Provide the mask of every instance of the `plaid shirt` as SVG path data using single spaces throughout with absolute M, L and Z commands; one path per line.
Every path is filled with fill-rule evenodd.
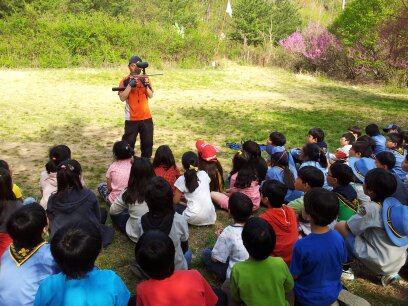
M 178 177 L 179 177 L 182 175 L 177 166 L 175 167 L 170 167 L 167 171 L 164 166 L 160 166 L 154 169 L 156 176 L 159 176 L 164 178 L 171 186 L 174 193 L 175 188 L 174 185 Z

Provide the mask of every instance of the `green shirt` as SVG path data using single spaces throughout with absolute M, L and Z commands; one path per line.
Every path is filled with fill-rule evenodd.
M 287 206 L 293 209 L 295 209 L 294 210 L 296 214 L 300 214 L 302 213 L 302 209 L 304 206 L 304 196 L 301 196 L 301 197 L 290 202 L 289 202 Z
M 279 257 L 273 257 L 269 256 L 267 259 L 258 261 L 251 258 L 243 262 L 236 263 L 232 269 L 231 278 L 231 294 L 234 300 L 238 302 L 242 302 L 246 305 L 254 306 L 277 305 L 290 305 L 285 298 L 285 294 L 292 290 L 294 285 L 294 281 L 285 262 Z

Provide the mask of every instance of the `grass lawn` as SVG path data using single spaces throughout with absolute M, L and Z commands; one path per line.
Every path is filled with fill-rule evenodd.
M 288 148 L 304 144 L 309 128 L 320 127 L 325 131 L 327 141 L 333 150 L 338 146 L 338 140 L 348 126 L 355 125 L 362 127 L 374 122 L 382 127 L 394 122 L 408 129 L 408 90 L 397 94 L 389 93 L 378 87 L 353 86 L 306 75 L 296 75 L 278 69 L 235 66 L 231 64 L 219 70 L 187 70 L 173 69 L 162 71 L 166 74 L 152 79 L 156 93 L 150 104 L 155 124 L 154 148 L 167 143 L 172 149 L 179 164 L 183 152 L 194 149 L 195 140 L 203 139 L 222 148 L 219 158 L 226 172 L 230 170 L 233 151 L 225 147 L 225 142 L 238 142 L 249 139 L 264 143 L 270 132 L 277 130 L 286 134 Z M 104 176 L 112 158 L 111 148 L 114 142 L 120 139 L 123 131 L 124 105 L 111 90 L 127 72 L 127 66 L 110 69 L 7 70 L 0 70 L 0 159 L 5 159 L 10 163 L 14 172 L 13 179 L 22 189 L 24 195 L 40 197 L 39 175 L 47 161 L 47 151 L 51 145 L 66 144 L 71 148 L 74 158 L 81 162 L 87 186 L 96 192 L 96 185 L 105 180 Z M 395 286 L 384 288 L 362 269 L 357 269 L 357 281 L 344 284 L 352 291 L 364 297 L 374 305 L 408 305 L 408 284 L 406 280 Z M 115 270 L 124 280 L 132 292 L 136 285 L 129 268 L 134 256 L 132 243 L 117 231 L 114 243 L 101 253 L 97 263 L 99 267 Z M 212 284 L 217 284 L 211 275 L 203 269 L 198 256 L 204 247 L 214 245 L 216 228 L 227 226 L 231 221 L 227 213 L 217 210 L 218 219 L 215 227 L 190 227 L 190 246 L 194 254 L 193 267 L 199 269 Z M 151 68 L 150 73 L 160 72 Z

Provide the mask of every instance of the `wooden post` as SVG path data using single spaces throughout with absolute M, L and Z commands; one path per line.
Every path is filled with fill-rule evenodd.
M 220 39 L 224 29 L 224 25 L 226 20 L 226 17 L 227 13 L 225 9 L 223 20 L 221 27 L 221 30 L 218 38 L 218 42 L 217 47 L 215 53 L 215 63 L 214 67 L 215 66 L 218 64 L 219 58 L 219 54 L 220 40 L 222 39 Z

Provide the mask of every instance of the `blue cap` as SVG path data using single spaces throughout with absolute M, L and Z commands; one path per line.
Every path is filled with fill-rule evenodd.
M 382 210 L 382 216 L 384 227 L 390 240 L 397 246 L 401 246 L 400 247 L 408 245 L 408 206 L 402 204 L 396 199 L 392 197 L 384 199 Z
M 398 133 L 400 132 L 400 127 L 394 124 L 391 124 L 389 125 L 385 128 L 382 130 L 385 132 L 387 132 L 392 129 L 397 129 Z
M 363 183 L 366 175 L 368 172 L 376 167 L 374 159 L 365 157 L 362 158 L 350 157 L 348 161 L 349 165 L 351 168 L 355 176 Z
M 142 59 L 141 58 L 137 56 L 134 56 L 130 58 L 129 61 L 129 65 L 133 63 L 143 62 L 142 61 Z

